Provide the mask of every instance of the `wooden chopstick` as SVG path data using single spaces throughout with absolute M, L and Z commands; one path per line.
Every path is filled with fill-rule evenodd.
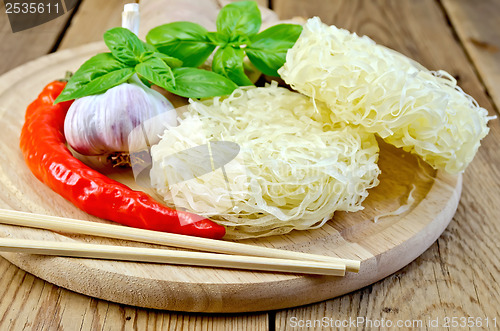
M 14 252 L 71 257 L 88 258 L 142 262 L 203 266 L 268 271 L 275 271 L 289 273 L 314 274 L 320 275 L 341 276 L 345 275 L 345 265 L 312 261 L 302 261 L 261 257 L 220 254 L 185 251 L 177 251 L 165 249 L 135 247 L 66 242 L 32 240 L 22 239 L 0 238 L 0 251 Z
M 169 246 L 197 250 L 237 255 L 255 256 L 306 261 L 314 261 L 338 264 L 342 264 L 346 266 L 346 271 L 358 272 L 360 268 L 360 261 L 306 253 L 283 250 L 219 240 L 210 239 L 134 228 L 119 225 L 115 225 L 51 216 L 30 213 L 11 210 L 0 209 L 0 223 L 50 230 L 60 232 L 89 235 Z

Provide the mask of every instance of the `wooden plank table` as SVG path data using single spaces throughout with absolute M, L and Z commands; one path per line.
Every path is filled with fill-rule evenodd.
M 298 326 L 316 321 L 316 327 L 306 329 L 321 329 L 321 324 L 332 326 L 363 318 L 365 322 L 358 325 L 369 329 L 368 319 L 374 324 L 383 320 L 400 321 L 427 329 L 438 318 L 442 327 L 446 317 L 473 318 L 466 323 L 482 321 L 484 329 L 487 317 L 490 330 L 496 317 L 497 329 L 500 322 L 500 246 L 498 239 L 500 232 L 500 154 L 497 146 L 500 139 L 499 120 L 490 121 L 490 133 L 483 143 L 475 159 L 465 173 L 462 197 L 456 215 L 443 235 L 422 256 L 406 267 L 380 282 L 344 296 L 316 304 L 278 311 L 244 314 L 193 314 L 150 310 L 112 303 L 81 295 L 58 287 L 32 276 L 0 258 L 0 329 L 69 330 L 186 330 L 272 330 L 305 329 Z M 500 102 L 500 31 L 498 27 L 500 4 L 498 0 L 469 1 L 465 0 L 329 0 L 262 0 L 259 4 L 272 8 L 281 19 L 318 16 L 325 22 L 363 34 L 416 60 L 430 69 L 444 69 L 457 78 L 459 85 L 493 115 L 498 113 Z M 22 32 L 12 33 L 2 2 L 0 16 L 1 56 L 0 73 L 50 52 L 99 40 L 106 29 L 120 24 L 120 14 L 124 0 L 83 0 L 74 10 L 48 23 Z M 192 2 L 193 8 L 218 8 L 228 1 L 201 0 Z M 164 10 L 175 7 L 176 0 L 168 0 Z M 154 6 L 153 0 L 143 0 L 143 7 Z

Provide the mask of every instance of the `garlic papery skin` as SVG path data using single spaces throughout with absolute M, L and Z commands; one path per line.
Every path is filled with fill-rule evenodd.
M 103 155 L 116 152 L 129 153 L 132 145 L 134 149 L 145 148 L 158 142 L 165 129 L 177 125 L 177 114 L 175 108 L 164 96 L 143 84 L 136 75 L 127 82 L 119 85 L 108 90 L 103 94 L 88 96 L 75 100 L 69 109 L 65 119 L 64 128 L 65 136 L 69 145 L 78 153 L 89 156 Z M 140 128 L 141 136 L 129 136 L 135 129 Z

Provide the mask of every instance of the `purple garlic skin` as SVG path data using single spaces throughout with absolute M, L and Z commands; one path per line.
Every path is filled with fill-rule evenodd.
M 75 100 L 69 109 L 65 119 L 64 128 L 65 136 L 69 145 L 78 153 L 89 156 L 103 155 L 115 152 L 121 152 L 126 153 L 148 147 L 158 142 L 161 136 L 167 128 L 177 125 L 177 115 L 173 105 L 164 96 L 144 85 L 137 77 L 133 77 L 128 83 L 121 84 L 108 90 L 103 94 L 88 96 Z

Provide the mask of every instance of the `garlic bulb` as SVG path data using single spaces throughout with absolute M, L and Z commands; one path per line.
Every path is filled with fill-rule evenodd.
M 127 82 L 112 88 L 102 94 L 84 97 L 74 101 L 67 113 L 64 125 L 65 134 L 68 144 L 76 151 L 81 154 L 90 156 L 103 155 L 115 152 L 129 153 L 132 149 L 137 150 L 159 142 L 159 135 L 163 133 L 167 127 L 175 126 L 177 122 L 177 114 L 172 104 L 162 95 L 143 84 L 136 75 Z

